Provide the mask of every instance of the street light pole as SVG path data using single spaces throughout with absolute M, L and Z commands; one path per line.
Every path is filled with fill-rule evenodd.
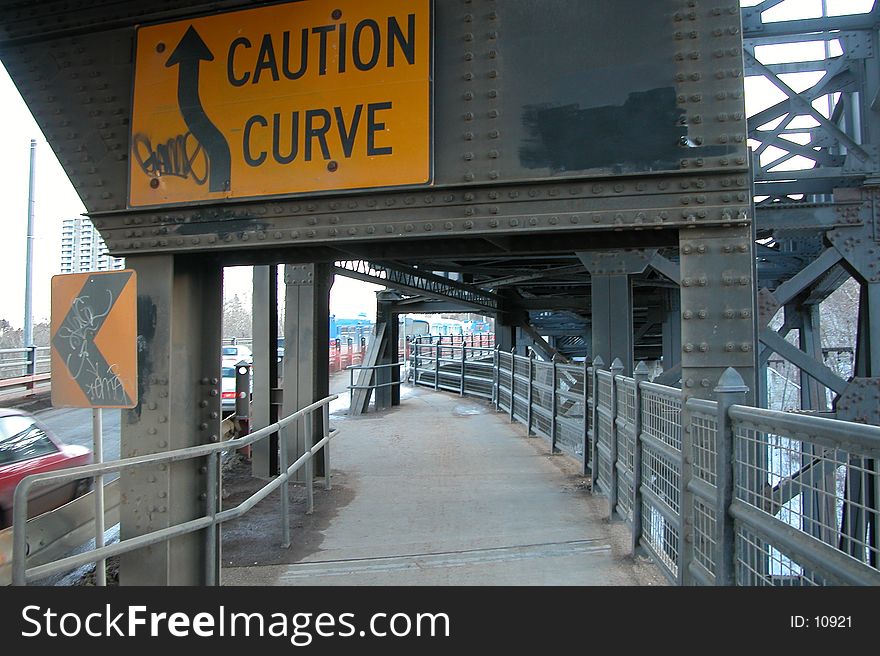
M 30 161 L 27 226 L 26 257 L 25 295 L 23 346 L 29 348 L 34 346 L 33 333 L 32 290 L 33 266 L 34 220 L 35 190 L 35 170 L 36 140 L 32 139 L 30 143 Z

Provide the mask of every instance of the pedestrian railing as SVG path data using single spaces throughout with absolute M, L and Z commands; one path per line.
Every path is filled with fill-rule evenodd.
M 368 408 L 370 398 L 374 392 L 378 394 L 378 390 L 387 388 L 398 387 L 404 382 L 400 374 L 400 369 L 406 365 L 405 361 L 372 365 L 352 365 L 347 367 L 350 374 L 350 382 L 348 386 L 350 397 L 349 416 L 365 413 Z M 375 402 L 377 412 L 382 405 L 377 397 Z M 355 384 L 354 373 L 360 373 L 358 384 Z M 396 374 L 393 369 L 397 369 Z
M 455 352 L 455 347 L 427 340 L 413 343 L 412 383 L 490 399 L 497 409 L 525 426 L 528 434 L 546 438 L 552 451 L 560 451 L 578 459 L 592 478 L 592 493 L 608 498 L 609 516 L 624 521 L 631 531 L 633 551 L 645 550 L 672 583 L 687 585 L 880 585 L 880 427 L 807 415 L 759 409 L 743 405 L 747 388 L 733 368 L 726 371 L 715 391 L 716 401 L 691 398 L 683 405 L 681 390 L 648 382 L 648 369 L 641 363 L 629 378 L 618 360 L 607 370 L 599 359 L 591 366 L 556 363 L 499 351 Z M 475 377 L 491 380 L 491 389 L 472 384 Z
M 493 394 L 494 382 L 493 376 L 495 351 L 494 347 L 472 345 L 461 339 L 441 336 L 436 337 L 426 336 L 414 340 L 410 346 L 411 359 L 407 378 L 415 384 L 428 386 L 453 392 L 491 399 Z
M 220 443 L 215 443 L 27 476 L 16 487 L 13 505 L 13 558 L 12 577 L 14 585 L 22 585 L 62 572 L 68 572 L 90 563 L 103 563 L 105 559 L 200 531 L 204 534 L 206 554 L 204 576 L 207 585 L 216 584 L 216 528 L 224 522 L 239 518 L 280 487 L 280 517 L 282 528 L 282 546 L 289 547 L 291 541 L 290 532 L 289 481 L 301 468 L 305 468 L 306 511 L 309 515 L 314 509 L 314 477 L 313 458 L 321 451 L 324 459 L 324 485 L 327 490 L 331 488 L 329 443 L 338 431 L 329 429 L 329 403 L 339 397 L 333 395 L 308 406 L 277 422 L 245 436 Z M 161 466 L 193 459 L 202 460 L 205 474 L 204 513 L 200 516 L 112 544 L 29 568 L 27 564 L 28 549 L 27 504 L 32 488 L 52 482 L 63 483 L 88 478 L 95 478 L 111 472 L 129 471 L 148 466 Z M 279 439 L 280 474 L 235 507 L 221 510 L 221 452 L 240 449 L 265 439 L 294 422 L 301 422 L 305 441 L 304 453 L 291 462 L 286 439 Z M 315 412 L 323 412 L 323 437 L 312 445 L 312 430 Z

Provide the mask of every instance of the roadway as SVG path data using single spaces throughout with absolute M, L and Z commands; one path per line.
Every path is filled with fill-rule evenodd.
M 92 418 L 92 410 L 75 408 L 50 408 L 33 413 L 65 443 L 78 445 L 93 448 Z M 102 411 L 104 460 L 115 460 L 120 458 L 120 432 L 121 410 L 115 409 L 106 409 Z
M 33 413 L 65 443 L 83 446 L 93 448 L 92 410 L 75 408 L 49 408 Z M 121 409 L 103 409 L 102 414 L 102 430 L 104 460 L 115 460 L 120 458 L 120 435 Z M 40 585 L 68 586 L 76 584 L 93 567 L 88 565 L 66 575 L 56 575 L 40 582 Z M 119 540 L 119 524 L 108 528 L 105 534 L 105 544 L 111 544 Z M 94 548 L 94 539 L 86 545 L 67 554 L 72 555 Z M 107 482 L 116 478 L 118 474 L 107 476 Z

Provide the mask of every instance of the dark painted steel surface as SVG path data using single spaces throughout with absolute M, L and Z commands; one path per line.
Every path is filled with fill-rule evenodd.
M 645 3 L 562 0 L 551 3 L 435 0 L 434 185 L 421 192 L 336 193 L 307 199 L 237 202 L 132 213 L 125 206 L 134 26 L 250 5 L 243 3 L 165 2 L 150 8 L 131 2 L 99 4 L 79 13 L 60 2 L 32 7 L 10 2 L 0 5 L 0 21 L 7 27 L 0 53 L 114 254 L 232 249 L 252 252 L 345 242 L 348 248 L 365 241 L 425 237 L 559 232 L 722 223 L 749 219 L 739 11 L 694 6 L 686 0 Z M 613 182 L 599 179 L 622 175 L 632 176 Z

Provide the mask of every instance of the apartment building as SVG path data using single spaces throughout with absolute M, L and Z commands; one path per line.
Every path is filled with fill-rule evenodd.
M 62 229 L 61 258 L 61 274 L 95 271 L 119 270 L 124 268 L 124 259 L 110 256 L 103 240 L 88 218 L 80 216 L 63 220 Z

